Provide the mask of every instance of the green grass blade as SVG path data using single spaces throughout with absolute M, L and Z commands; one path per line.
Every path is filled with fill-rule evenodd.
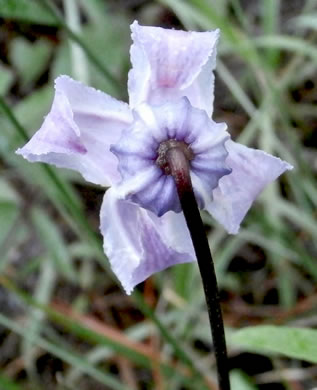
M 111 375 L 104 372 L 96 368 L 92 365 L 87 360 L 82 358 L 80 354 L 75 354 L 74 352 L 67 349 L 60 345 L 55 345 L 49 341 L 39 336 L 34 340 L 32 336 L 24 326 L 20 325 L 16 322 L 6 317 L 0 313 L 0 323 L 7 328 L 28 340 L 32 342 L 39 347 L 58 357 L 64 361 L 76 367 L 96 380 L 101 383 L 115 390 L 130 390 L 125 386 L 123 385 L 116 379 Z
M 150 307 L 144 300 L 141 294 L 134 290 L 133 297 L 137 305 L 147 318 L 151 319 L 159 331 L 161 335 L 169 345 L 173 348 L 174 352 L 183 363 L 190 367 L 194 375 L 193 381 L 198 381 L 202 382 L 201 385 L 202 388 L 206 388 L 206 385 L 203 381 L 202 374 L 199 368 L 191 357 L 184 349 L 178 341 L 172 335 L 169 331 L 159 319 Z
M 45 181 L 43 188 L 46 193 L 53 203 L 57 204 L 59 209 L 64 211 L 75 222 L 76 228 L 91 244 L 95 249 L 97 257 L 101 262 L 104 267 L 106 263 L 100 239 L 97 236 L 92 230 L 88 223 L 86 218 L 83 213 L 80 203 L 71 186 L 64 180 L 61 177 L 53 168 L 45 164 L 40 164 L 38 169 L 40 169 Z M 20 123 L 11 109 L 0 95 L 0 106 L 8 118 L 17 134 L 21 139 L 21 141 L 27 142 L 29 138 L 26 130 Z
M 30 338 L 22 338 L 22 354 L 25 361 L 27 370 L 30 370 L 33 375 L 34 373 L 34 342 L 39 336 L 41 332 L 45 318 L 45 313 L 37 308 L 31 308 L 27 314 L 28 318 L 27 325 L 28 331 Z M 57 274 L 51 260 L 45 260 L 43 258 L 40 267 L 40 272 L 38 280 L 36 284 L 34 296 L 36 300 L 42 304 L 47 304 L 51 299 L 56 282 Z
M 112 85 L 113 88 L 118 94 L 120 96 L 121 89 L 121 85 L 116 78 L 100 60 L 94 53 L 81 37 L 81 36 L 76 33 L 71 29 L 69 27 L 60 13 L 58 9 L 52 1 L 48 0 L 38 0 L 50 13 L 58 22 L 59 26 L 63 28 L 71 39 L 75 42 L 82 48 L 85 53 L 87 57 L 104 76 Z
M 278 26 L 280 25 L 279 21 L 280 7 L 280 0 L 267 0 L 261 3 L 263 24 L 263 31 L 264 35 L 272 35 L 278 33 Z M 273 69 L 278 64 L 279 58 L 279 51 L 274 48 L 268 48 L 265 54 L 266 58 L 270 65 Z
M 231 371 L 230 375 L 230 379 L 231 385 L 233 390 L 256 390 L 257 388 L 246 375 L 241 371 L 236 369 Z
M 39 5 L 36 1 L 32 0 L 0 0 L 0 17 L 4 18 L 37 24 L 41 24 L 51 26 L 57 25 L 57 21 L 43 6 Z
M 266 354 L 277 354 L 297 359 L 308 361 L 313 363 L 317 363 L 317 330 L 282 326 L 258 326 L 256 327 L 248 327 L 235 332 L 231 335 L 230 340 L 232 344 L 246 349 L 251 351 L 255 351 Z
M 37 208 L 32 209 L 32 218 L 34 225 L 43 245 L 45 246 L 49 254 L 49 258 L 53 260 L 56 270 L 67 279 L 72 282 L 75 282 L 77 279 L 77 275 L 74 268 L 71 257 L 68 251 L 68 249 L 61 236 L 59 231 L 53 221 L 43 212 Z
M 283 35 L 272 35 L 268 36 L 262 36 L 254 39 L 254 44 L 259 48 L 267 48 L 283 50 L 289 51 L 303 55 L 308 57 L 316 63 L 317 63 L 317 50 L 316 46 L 310 43 L 306 40 L 300 38 Z
M 197 373 L 199 377 L 187 374 L 186 376 L 183 370 L 177 370 L 174 366 L 156 358 L 151 357 L 146 353 L 132 347 L 123 341 L 119 342 L 109 334 L 102 333 L 98 333 L 86 325 L 81 324 L 78 320 L 72 318 L 46 305 L 44 305 L 38 302 L 27 293 L 18 288 L 13 282 L 3 276 L 0 280 L 0 285 L 2 285 L 22 300 L 27 305 L 33 308 L 41 310 L 49 319 L 77 337 L 91 344 L 95 344 L 101 347 L 109 348 L 112 352 L 126 357 L 131 360 L 134 364 L 138 364 L 147 368 L 152 368 L 152 364 L 156 365 L 158 364 L 166 375 L 172 375 L 181 376 L 184 384 L 188 382 L 195 386 L 197 381 L 201 389 L 209 389 L 201 375 Z
M 22 390 L 22 387 L 9 378 L 4 375 L 0 373 L 0 388 L 4 390 Z

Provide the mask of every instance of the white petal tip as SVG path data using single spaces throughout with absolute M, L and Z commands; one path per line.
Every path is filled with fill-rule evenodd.
M 19 148 L 15 151 L 15 155 L 16 154 L 23 157 L 25 159 L 29 161 L 30 162 L 34 161 L 32 160 L 33 159 L 29 157 L 33 155 L 36 153 L 31 153 L 23 147 L 24 148 Z
M 131 293 L 132 293 L 134 288 L 128 287 L 130 288 L 124 287 L 123 287 L 125 292 L 127 295 L 131 295 Z
M 240 226 L 234 228 L 228 229 L 228 233 L 232 235 L 237 235 L 239 233 L 240 227 Z

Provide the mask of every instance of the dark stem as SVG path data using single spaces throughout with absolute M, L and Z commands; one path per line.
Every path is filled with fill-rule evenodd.
M 167 152 L 166 157 L 173 177 L 175 181 L 179 197 L 186 221 L 191 237 L 195 251 L 201 275 L 207 304 L 217 367 L 219 386 L 220 390 L 230 390 L 228 362 L 225 337 L 223 321 L 220 304 L 219 295 L 214 265 L 210 251 L 206 234 L 204 228 L 193 190 L 189 170 L 189 163 L 183 151 L 180 147 L 172 147 Z

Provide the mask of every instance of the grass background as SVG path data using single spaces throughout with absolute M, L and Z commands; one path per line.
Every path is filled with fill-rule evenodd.
M 193 30 L 221 29 L 216 75 L 214 120 L 227 122 L 232 137 L 241 143 L 262 149 L 286 160 L 296 169 L 284 175 L 262 194 L 246 218 L 238 236 L 230 236 L 207 215 L 203 214 L 216 264 L 228 341 L 233 390 L 276 389 L 305 390 L 317 388 L 317 330 L 316 248 L 317 236 L 316 212 L 317 196 L 316 176 L 317 166 L 316 144 L 317 102 L 317 1 L 247 0 L 108 0 L 0 0 L 0 326 L 0 389 L 16 390 L 23 389 L 131 389 L 216 389 L 213 354 L 203 293 L 196 264 L 181 265 L 160 273 L 140 285 L 131 297 L 126 296 L 117 285 L 103 253 L 99 231 L 99 212 L 104 190 L 85 183 L 76 173 L 39 164 L 30 164 L 14 153 L 39 127 L 51 104 L 54 78 L 60 74 L 67 74 L 123 100 L 127 99 L 126 85 L 129 66 L 130 24 L 135 18 L 142 24 Z

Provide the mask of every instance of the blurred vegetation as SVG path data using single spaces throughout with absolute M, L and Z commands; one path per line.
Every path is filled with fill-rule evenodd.
M 66 74 L 123 99 L 127 99 L 126 84 L 129 66 L 130 24 L 136 18 L 142 24 L 197 30 L 221 29 L 216 75 L 214 120 L 226 122 L 234 139 L 281 157 L 295 166 L 295 170 L 284 175 L 264 192 L 249 213 L 238 236 L 230 236 L 208 216 L 204 216 L 217 268 L 228 340 L 233 390 L 277 389 L 303 390 L 317 388 L 317 315 L 316 209 L 317 201 L 316 173 L 317 169 L 316 138 L 317 112 L 317 0 L 311 0 L 185 0 L 108 0 L 0 0 L 0 336 L 0 390 L 41 389 L 216 389 L 214 366 L 208 321 L 200 280 L 196 264 L 180 265 L 156 275 L 140 286 L 132 297 L 125 296 L 115 281 L 102 250 L 98 216 L 104 190 L 87 184 L 74 172 L 28 163 L 14 153 L 39 127 L 51 104 L 54 78 L 60 74 Z

